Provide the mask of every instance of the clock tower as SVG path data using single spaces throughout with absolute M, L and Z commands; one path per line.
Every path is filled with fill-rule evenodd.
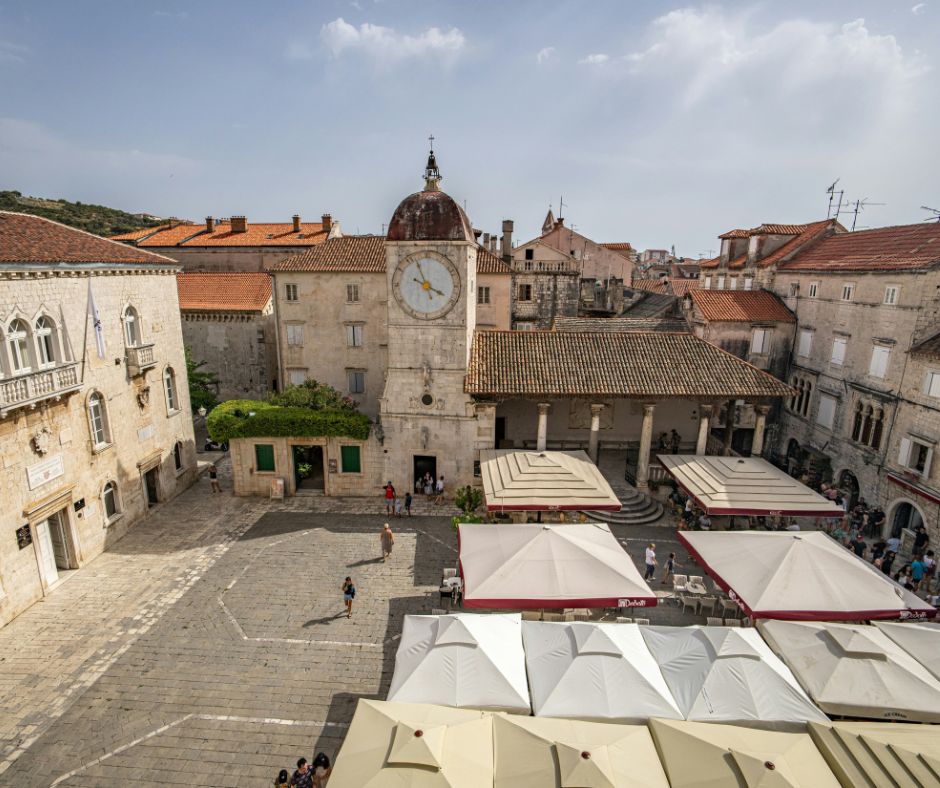
M 379 407 L 387 479 L 391 479 L 402 494 L 427 472 L 436 478 L 443 474 L 449 494 L 456 485 L 471 484 L 477 426 L 473 402 L 463 389 L 475 323 L 477 245 L 469 219 L 457 203 L 440 189 L 441 177 L 432 148 L 426 165 L 424 190 L 408 196 L 401 202 L 390 221 L 385 246 L 386 253 L 388 349 L 385 388 Z

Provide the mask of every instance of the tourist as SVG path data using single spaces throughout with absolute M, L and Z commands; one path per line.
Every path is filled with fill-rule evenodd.
M 208 472 L 211 488 L 211 493 L 222 492 L 218 479 L 218 471 L 215 464 L 211 464 L 209 467 Z
M 926 568 L 921 557 L 917 556 L 910 565 L 911 573 L 911 579 L 914 591 L 918 590 L 924 578 Z
M 666 584 L 671 575 L 674 574 L 674 571 L 677 565 L 676 556 L 675 552 L 670 552 L 664 567 L 664 572 L 661 583 Z
M 681 442 L 681 438 L 677 431 L 675 429 L 671 430 L 670 438 L 671 454 L 678 454 L 680 449 Z
M 434 488 L 434 480 L 432 476 L 428 471 L 424 475 L 424 493 L 428 498 L 433 494 Z
M 300 758 L 297 762 L 297 769 L 294 773 L 289 784 L 294 788 L 313 788 L 313 772 L 305 758 Z
M 412 508 L 413 498 L 411 493 L 407 492 L 405 496 L 404 505 L 406 511 L 408 516 L 411 517 L 412 515 Z
M 402 510 L 403 502 L 401 498 L 396 496 L 395 501 L 394 507 L 394 511 L 395 517 L 402 517 Z
M 933 550 L 927 550 L 923 562 L 925 566 L 925 570 L 924 574 L 925 578 L 925 590 L 929 590 L 930 584 L 935 576 L 936 575 L 937 563 L 935 559 Z
M 711 521 L 706 512 L 703 511 L 698 520 L 698 526 L 700 530 L 706 531 L 710 531 Z
M 391 555 L 394 542 L 394 535 L 388 523 L 385 523 L 380 536 L 380 541 L 382 552 L 383 562 L 387 560 Z
M 649 544 L 645 551 L 645 557 L 646 571 L 644 576 L 644 580 L 648 580 L 653 579 L 657 563 L 654 543 L 649 543 Z
M 885 554 L 887 547 L 886 543 L 883 539 L 874 543 L 872 547 L 872 561 L 879 561 Z
M 347 618 L 351 618 L 352 606 L 356 593 L 356 589 L 351 577 L 347 576 L 342 586 L 345 606 L 347 614 Z
M 871 529 L 871 533 L 876 534 L 880 533 L 886 516 L 879 506 L 875 508 L 871 510 L 869 517 L 869 525 Z
M 923 525 L 919 525 L 915 530 L 915 535 L 912 553 L 914 556 L 921 557 L 926 549 L 929 541 L 928 535 Z
M 390 479 L 384 487 L 384 496 L 386 504 L 387 515 L 392 515 L 394 510 L 394 503 L 396 496 L 396 491 Z
M 290 784 L 290 775 L 286 769 L 281 769 L 277 777 L 274 782 L 274 786 L 277 788 L 287 788 Z
M 314 788 L 325 788 L 332 769 L 331 763 L 329 757 L 321 751 L 315 757 L 312 764 L 314 774 L 313 783 Z
M 901 539 L 897 536 L 893 535 L 886 540 L 886 546 L 888 551 L 893 553 L 896 555 L 900 550 Z
M 855 537 L 851 540 L 850 545 L 856 556 L 860 558 L 864 558 L 868 546 L 860 532 L 856 533 Z
M 439 505 L 442 503 L 444 494 L 445 483 L 443 473 L 437 481 L 436 486 L 436 496 L 435 503 Z
M 881 561 L 881 570 L 885 575 L 890 576 L 893 563 L 897 554 L 894 551 L 888 550 Z
M 911 564 L 905 564 L 899 572 L 895 574 L 893 579 L 907 590 L 912 591 L 914 590 L 914 585 L 913 581 L 912 568 Z
M 667 432 L 662 432 L 659 437 L 658 442 L 658 449 L 662 452 L 666 452 L 669 448 L 669 436 Z

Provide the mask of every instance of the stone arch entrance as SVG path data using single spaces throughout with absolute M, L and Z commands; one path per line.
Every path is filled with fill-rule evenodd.
M 924 524 L 923 512 L 912 501 L 905 499 L 899 499 L 892 503 L 885 521 L 885 537 L 900 537 L 902 530 L 906 528 L 912 531 L 920 525 Z
M 802 463 L 802 450 L 799 443 L 796 439 L 792 438 L 788 441 L 786 453 L 787 467 L 787 472 L 793 475 Z
M 859 500 L 860 496 L 860 486 L 857 478 L 851 470 L 847 469 L 843 469 L 836 477 L 836 485 L 843 494 L 848 500 L 850 510 L 855 507 Z

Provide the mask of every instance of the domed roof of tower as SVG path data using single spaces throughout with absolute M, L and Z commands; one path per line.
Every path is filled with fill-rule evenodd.
M 387 239 L 391 241 L 430 241 L 435 240 L 474 242 L 474 234 L 470 221 L 463 210 L 452 197 L 440 190 L 439 183 L 441 178 L 433 148 L 429 155 L 425 173 L 425 190 L 407 196 L 397 207 L 389 224 Z

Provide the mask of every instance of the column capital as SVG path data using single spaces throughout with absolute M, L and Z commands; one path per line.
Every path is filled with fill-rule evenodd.
M 551 403 L 543 402 L 539 402 L 541 403 L 537 403 L 537 407 L 539 415 L 547 415 L 551 407 Z
M 644 414 L 649 414 L 653 413 L 657 403 L 653 402 L 644 402 L 643 404 Z
M 769 412 L 771 406 L 764 404 L 756 405 L 755 408 L 757 414 L 762 416 L 766 416 Z
M 605 407 L 604 403 L 591 403 L 590 406 L 590 411 L 592 415 L 598 415 L 602 412 Z
M 711 416 L 714 410 L 714 405 L 710 403 L 702 403 L 699 405 L 699 409 L 701 417 Z

